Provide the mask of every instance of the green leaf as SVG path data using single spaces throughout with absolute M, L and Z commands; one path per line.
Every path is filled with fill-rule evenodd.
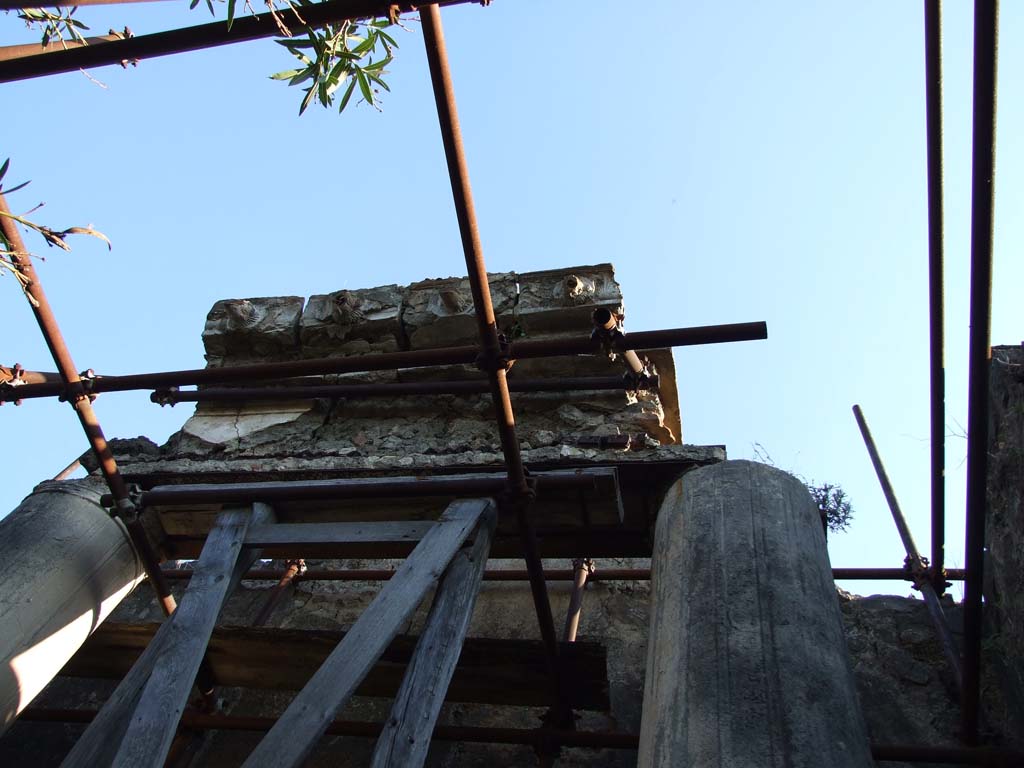
M 309 67 L 303 70 L 302 70 L 289 81 L 289 86 L 297 85 L 313 78 L 314 76 L 314 67 Z
M 361 69 L 356 69 L 355 72 L 360 89 L 364 99 L 372 106 L 374 103 L 374 97 L 367 77 Z
M 236 4 L 236 0 L 227 0 L 228 4 L 227 11 L 227 30 L 230 31 L 234 20 L 235 10 Z
M 356 79 L 352 78 L 349 82 L 349 84 L 341 101 L 339 108 L 339 113 L 343 112 L 346 107 L 347 106 L 352 95 L 356 84 Z
M 289 80 L 293 78 L 297 75 L 307 71 L 304 69 L 294 69 L 271 74 L 270 79 L 277 80 Z
M 313 48 L 313 43 L 308 40 L 300 38 L 290 38 L 288 39 L 275 39 L 275 42 L 286 47 L 290 50 L 297 49 L 306 49 Z
M 6 174 L 8 170 L 10 161 L 8 157 L 0 167 L 0 180 L 2 180 Z
M 301 103 L 299 112 L 300 116 L 302 115 L 311 102 L 316 91 L 315 90 L 314 86 L 310 86 L 306 91 L 306 95 Z
M 390 92 L 390 88 L 382 79 L 371 73 L 367 72 L 367 76 L 386 91 Z
M 8 189 L 3 189 L 2 191 L 4 195 L 10 194 L 24 188 L 30 184 L 30 181 L 26 181 L 12 188 Z

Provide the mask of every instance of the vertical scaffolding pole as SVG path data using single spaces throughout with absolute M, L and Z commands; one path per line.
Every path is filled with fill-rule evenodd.
M 945 590 L 946 582 L 944 573 L 945 507 L 945 445 L 944 304 L 943 248 L 944 222 L 943 193 L 941 0 L 925 0 L 924 14 L 925 26 L 927 167 L 929 262 L 930 378 L 931 438 L 931 563 L 932 583 L 940 596 Z
M 979 718 L 982 616 L 983 567 L 986 506 L 988 431 L 988 385 L 990 358 L 991 290 L 995 155 L 998 16 L 998 0 L 975 0 L 974 37 L 972 189 L 968 424 L 967 488 L 965 561 L 966 583 L 964 606 L 964 660 L 961 708 L 961 736 L 967 744 L 977 744 Z
M 480 359 L 488 373 L 502 450 L 508 472 L 508 489 L 511 502 L 516 511 L 539 627 L 547 654 L 549 673 L 553 684 L 558 724 L 568 727 L 573 722 L 558 658 L 558 643 L 534 529 L 527 516 L 532 492 L 527 482 L 519 446 L 498 331 L 478 229 L 444 38 L 439 7 L 433 4 L 421 9 L 425 45 L 453 195 L 474 304 L 482 350 Z

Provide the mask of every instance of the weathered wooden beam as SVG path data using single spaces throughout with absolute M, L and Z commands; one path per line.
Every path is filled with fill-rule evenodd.
M 439 480 L 483 482 L 492 488 L 487 494 L 453 493 L 437 496 L 424 482 L 413 477 L 390 477 L 396 490 L 404 488 L 405 497 L 376 498 L 290 499 L 273 501 L 279 523 L 365 522 L 378 521 L 434 521 L 452 500 L 460 496 L 489 495 L 500 492 L 504 488 L 505 474 L 490 472 L 457 475 L 431 475 Z M 536 473 L 539 482 L 537 503 L 531 516 L 536 525 L 545 524 L 579 529 L 585 525 L 620 525 L 624 514 L 616 467 L 589 467 Z M 150 509 L 158 515 L 162 529 L 170 538 L 182 541 L 200 538 L 209 530 L 219 510 L 229 504 L 225 498 L 216 503 L 207 501 L 171 506 L 156 505 Z M 349 492 L 362 487 L 366 477 L 342 478 Z M 514 533 L 514 521 L 504 523 L 499 520 L 499 532 Z M 587 480 L 585 487 L 572 487 L 568 484 L 581 475 Z M 249 494 L 249 486 L 259 486 L 265 483 L 247 483 L 242 488 Z M 314 496 L 327 486 L 313 485 Z M 238 484 L 223 483 L 217 486 L 237 488 Z M 328 557 L 347 556 L 329 552 Z M 158 486 L 167 490 L 175 486 Z M 374 554 L 352 554 L 369 557 Z
M 436 524 L 429 522 L 404 522 L 356 522 L 277 524 L 252 527 L 246 534 L 244 547 L 266 548 L 270 553 L 275 546 L 301 547 L 305 553 L 308 548 L 322 548 L 334 545 L 387 543 L 416 543 Z M 308 553 L 306 557 L 317 557 Z
M 222 627 L 215 628 L 206 651 L 216 685 L 286 691 L 300 691 L 345 635 L 337 630 Z M 543 648 L 539 641 L 490 638 L 467 638 L 447 694 L 447 701 L 515 706 L 546 706 L 550 704 L 550 685 L 546 675 Z M 160 628 L 159 623 L 133 624 L 104 622 L 63 669 L 61 675 L 87 678 L 118 679 L 126 675 Z M 600 643 L 583 640 L 560 646 L 560 657 L 578 709 L 607 712 L 610 708 L 607 674 L 607 651 Z M 397 636 L 358 687 L 354 695 L 388 698 L 395 697 L 418 640 L 412 636 Z
M 432 530 L 427 534 L 378 595 L 244 763 L 244 768 L 271 766 L 283 768 L 299 766 L 308 756 L 323 733 L 407 619 L 413 613 L 427 591 L 436 584 L 453 556 L 472 531 L 483 513 L 493 508 L 494 502 L 490 498 L 454 501 Z
M 153 633 L 151 641 L 137 659 L 98 714 L 62 762 L 63 768 L 88 768 L 110 765 L 129 725 L 129 720 L 139 701 L 142 691 L 160 658 L 173 642 L 172 622 L 168 619 Z M 236 587 L 245 571 L 253 564 L 248 559 L 237 562 L 227 586 L 228 594 Z M 269 522 L 271 513 L 268 507 L 259 504 L 253 512 L 253 517 L 259 522 Z M 253 555 L 258 557 L 258 552 L 253 551 Z
M 480 518 L 473 546 L 457 553 L 445 572 L 437 591 L 426 623 L 388 719 L 378 740 L 371 761 L 371 768 L 418 768 L 425 762 L 435 724 L 457 664 L 476 601 L 496 522 L 496 513 L 490 511 Z
M 187 702 L 207 644 L 226 596 L 252 516 L 250 509 L 237 509 L 221 513 L 215 526 L 207 538 L 203 551 L 194 568 L 194 574 L 177 610 L 169 619 L 170 637 L 145 686 L 113 763 L 118 768 L 162 768 Z

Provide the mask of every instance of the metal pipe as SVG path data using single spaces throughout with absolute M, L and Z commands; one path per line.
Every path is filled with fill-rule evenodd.
M 0 384 L 6 384 L 14 387 L 31 384 L 52 383 L 61 384 L 61 378 L 59 374 L 54 372 L 44 372 L 26 371 L 18 364 L 10 368 L 0 365 Z M 11 382 L 18 382 L 12 385 Z
M 8 82 L 119 63 L 125 60 L 145 59 L 281 35 L 272 12 L 252 15 L 238 14 L 230 28 L 222 21 L 172 30 L 12 60 L 0 63 L 0 82 Z M 289 26 L 294 33 L 302 33 L 309 29 L 346 20 L 387 17 L 394 4 L 383 0 L 329 0 L 322 3 L 302 7 L 301 14 L 305 23 L 289 18 Z M 471 0 L 439 0 L 446 5 L 462 4 Z
M 474 743 L 522 745 L 557 744 L 569 747 L 597 749 L 636 749 L 638 745 L 638 734 L 617 731 L 579 731 L 549 728 L 525 729 L 459 726 L 435 726 L 432 736 L 432 740 Z M 183 727 L 207 730 L 246 731 L 268 731 L 277 720 L 270 717 L 252 717 L 208 714 L 191 709 L 183 713 L 180 722 Z M 88 723 L 95 717 L 97 709 L 54 709 L 28 706 L 20 715 L 20 719 L 33 722 Z M 384 724 L 377 722 L 335 720 L 326 728 L 325 735 L 378 738 Z
M 264 380 L 437 366 L 475 364 L 481 351 L 475 346 L 456 347 L 270 363 L 113 376 L 97 376 L 86 383 L 90 394 L 118 391 L 145 390 L 198 385 L 250 383 L 254 380 Z M 764 321 L 635 332 L 624 337 L 625 349 L 647 349 L 759 340 L 767 338 L 767 329 Z M 508 345 L 506 353 L 509 360 L 528 359 L 600 353 L 600 343 L 587 336 L 572 339 L 528 340 Z M 14 393 L 0 384 L 0 401 L 63 395 L 65 390 L 59 382 L 21 386 Z
M 80 459 L 76 458 L 57 474 L 52 479 L 55 481 L 61 481 L 66 479 L 78 469 L 81 467 Z
M 959 652 L 934 587 L 926 564 L 921 558 L 906 520 L 901 510 L 865 419 L 859 405 L 853 405 L 853 411 L 877 476 L 907 554 L 907 563 L 915 586 L 921 593 L 930 616 L 938 639 L 952 670 L 955 683 L 959 688 L 962 684 L 962 672 Z
M 516 510 L 539 628 L 546 651 L 546 659 L 553 690 L 555 724 L 572 729 L 574 720 L 561 670 L 557 640 L 535 534 L 527 514 L 532 493 L 526 479 L 509 392 L 496 320 L 494 313 L 478 229 L 449 66 L 439 7 L 433 4 L 421 9 L 425 46 L 438 116 L 478 327 L 482 361 L 488 373 L 500 440 L 508 475 L 509 504 Z
M 53 42 L 45 48 L 39 43 L 0 46 L 0 62 L 21 59 L 27 57 L 52 53 L 61 50 L 103 43 L 123 39 L 124 35 L 113 33 L 107 35 L 87 37 L 83 42 L 75 40 L 65 40 L 58 42 Z M 0 0 L 0 10 L 23 7 L 24 0 L 12 2 L 8 0 Z M 132 0 L 137 3 L 149 0 Z M 88 0 L 86 3 L 75 3 L 83 5 L 88 4 Z
M 981 662 L 983 573 L 988 455 L 988 397 L 990 357 L 991 290 L 995 156 L 998 17 L 998 0 L 976 0 L 974 18 L 973 128 L 969 364 L 967 482 L 965 561 L 967 574 L 964 604 L 964 683 L 961 696 L 961 738 L 969 745 L 978 742 Z
M 301 558 L 287 561 L 286 568 L 280 577 L 278 584 L 274 586 L 259 612 L 250 626 L 257 627 L 264 626 L 283 597 L 288 588 L 296 583 L 300 575 L 306 571 L 305 561 Z
M 593 573 L 595 569 L 593 561 L 589 558 L 573 560 L 573 585 L 563 633 L 563 642 L 575 642 L 580 618 L 584 589 L 589 575 Z
M 101 6 L 106 5 L 131 4 L 145 2 L 161 2 L 167 0 L 53 0 L 47 7 Z M 25 0 L 0 0 L 0 10 L 17 10 L 25 7 Z
M 472 743 L 520 745 L 557 744 L 568 747 L 600 749 L 638 749 L 639 734 L 618 731 L 576 731 L 550 728 L 524 729 L 460 726 L 436 726 L 432 735 L 433 740 Z M 872 756 L 878 761 L 950 763 L 1011 768 L 1024 764 L 1024 751 L 991 747 L 979 748 L 947 747 L 924 745 L 871 744 Z M 189 708 L 182 714 L 181 726 L 199 730 L 244 731 L 260 732 L 269 730 L 275 722 L 275 718 L 209 714 Z M 32 722 L 85 724 L 91 722 L 99 710 L 91 709 L 67 709 L 28 707 L 18 716 L 20 720 Z M 326 735 L 377 739 L 384 725 L 380 722 L 335 720 L 325 730 Z
M 159 561 L 137 517 L 127 489 L 82 383 L 45 292 L 4 197 L 0 193 L 0 229 L 10 248 L 9 259 L 25 280 L 24 289 L 42 334 L 56 365 L 69 401 L 77 415 L 118 509 L 166 616 L 174 611 L 176 604 L 159 566 Z
M 943 189 L 941 0 L 924 0 L 926 78 L 927 189 L 928 193 L 930 389 L 931 437 L 931 566 L 932 582 L 939 596 L 945 591 L 946 581 L 944 577 L 945 505 L 945 414 L 943 237 L 944 233 Z
M 203 504 L 249 504 L 257 502 L 307 501 L 344 499 L 436 496 L 452 496 L 493 495 L 502 493 L 506 487 L 505 480 L 499 476 L 487 475 L 480 477 L 421 477 L 377 480 L 343 479 L 225 484 L 208 484 L 161 486 L 142 492 L 139 497 L 139 507 Z M 539 490 L 594 488 L 595 478 L 585 470 L 577 470 L 571 474 L 539 474 L 536 479 Z M 101 504 L 109 505 L 114 499 L 108 494 L 101 497 Z
M 215 388 L 187 391 L 172 389 L 155 390 L 150 397 L 153 402 L 163 405 L 172 405 L 182 402 L 225 402 L 270 401 L 325 398 L 347 398 L 351 399 L 382 398 L 423 395 L 462 395 L 485 394 L 491 390 L 489 382 L 481 379 L 464 381 L 412 382 L 373 384 L 337 384 L 333 385 Z M 509 392 L 526 393 L 580 391 L 615 391 L 656 390 L 660 380 L 657 376 L 646 377 L 635 386 L 621 377 L 574 377 L 543 379 L 509 379 Z
M 1013 768 L 1024 764 L 1024 752 L 1016 750 L 993 748 L 972 748 L 917 745 L 872 744 L 871 749 L 874 759 L 883 762 L 920 762 L 946 764 L 964 764 L 996 767 L 1001 768 Z
M 308 569 L 295 578 L 295 582 L 312 581 L 382 581 L 392 578 L 393 571 L 385 569 Z M 891 568 L 832 568 L 833 579 L 862 580 L 913 580 L 907 569 Z M 590 582 L 636 581 L 650 580 L 651 569 L 636 569 L 603 569 L 591 572 L 587 577 Z M 529 573 L 521 568 L 484 571 L 483 580 L 503 582 L 528 581 Z M 243 578 L 247 580 L 279 580 L 286 571 L 278 569 L 255 568 L 247 572 Z M 560 569 L 556 570 L 545 570 L 544 576 L 547 581 L 574 581 L 577 575 L 574 570 Z M 163 569 L 164 577 L 171 580 L 188 580 L 192 574 L 191 569 Z M 963 580 L 963 570 L 952 569 L 946 576 L 952 580 Z

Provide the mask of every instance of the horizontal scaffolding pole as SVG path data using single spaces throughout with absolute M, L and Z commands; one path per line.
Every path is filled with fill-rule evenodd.
M 293 361 L 115 376 L 98 376 L 82 379 L 82 386 L 91 394 L 117 391 L 152 390 L 174 387 L 220 384 L 249 383 L 253 381 L 450 365 L 473 365 L 480 359 L 481 349 L 475 345 L 444 348 Z M 744 323 L 691 327 L 631 333 L 623 337 L 623 349 L 647 349 L 759 340 L 767 339 L 767 327 L 765 322 Z M 602 353 L 601 344 L 588 335 L 572 339 L 532 340 L 516 342 L 501 351 L 508 360 L 529 359 Z M 0 384 L 0 401 L 63 395 L 63 385 L 47 383 L 10 388 Z
M 490 384 L 486 379 L 464 381 L 416 382 L 303 386 L 210 388 L 186 391 L 174 389 L 155 390 L 150 397 L 153 402 L 163 405 L 172 405 L 182 402 L 226 402 L 271 401 L 326 398 L 389 398 L 420 395 L 462 395 L 485 394 L 490 393 Z M 635 383 L 624 377 L 579 377 L 540 379 L 508 379 L 510 392 L 527 393 L 583 391 L 623 391 L 656 390 L 660 384 L 658 376 L 648 376 Z
M 0 82 L 10 82 L 90 68 L 187 52 L 282 35 L 274 14 L 269 12 L 255 15 L 239 15 L 230 27 L 222 21 L 139 36 L 0 62 Z M 380 0 L 330 0 L 326 2 L 301 7 L 302 22 L 286 10 L 278 11 L 276 16 L 286 20 L 291 31 L 298 34 L 326 24 L 366 18 L 388 17 L 390 11 L 396 4 Z M 437 0 L 442 5 L 462 4 L 471 0 Z M 0 8 L 11 8 L 10 2 L 4 0 Z
M 432 735 L 433 740 L 473 743 L 547 746 L 556 745 L 571 747 L 597 749 L 638 749 L 639 734 L 613 731 L 578 731 L 546 728 L 526 729 L 458 726 L 436 726 Z M 186 710 L 179 721 L 183 727 L 201 730 L 248 731 L 268 731 L 277 720 L 269 717 L 248 717 L 225 715 L 210 715 L 194 710 Z M 97 710 L 75 709 L 56 709 L 28 707 L 18 717 L 23 721 L 67 723 L 88 723 L 95 717 Z M 374 722 L 335 720 L 326 728 L 325 735 L 376 738 L 380 735 L 383 724 Z
M 386 569 L 309 569 L 292 578 L 296 581 L 383 581 L 391 578 L 393 571 Z M 901 580 L 912 581 L 912 577 L 903 569 L 888 568 L 833 568 L 833 579 L 866 580 Z M 588 576 L 589 582 L 632 581 L 642 581 L 651 579 L 651 569 L 597 569 Z M 484 581 L 516 582 L 529 580 L 527 571 L 520 569 L 485 570 L 483 577 Z M 287 569 L 251 569 L 243 578 L 255 581 L 278 581 L 286 575 Z M 543 571 L 547 581 L 574 581 L 574 571 L 569 569 Z M 186 580 L 191 578 L 193 570 L 182 568 L 178 569 L 163 569 L 164 577 L 170 580 Z M 955 569 L 946 575 L 953 580 L 963 580 L 963 570 Z
M 380 480 L 364 478 L 275 482 L 160 486 L 141 493 L 137 502 L 140 507 L 165 506 L 184 506 L 196 504 L 249 504 L 258 502 L 271 503 L 286 501 L 312 501 L 348 499 L 434 496 L 492 496 L 501 494 L 507 489 L 507 477 L 502 474 L 489 474 L 476 477 L 409 477 Z M 558 489 L 594 489 L 598 478 L 586 469 L 535 474 L 539 492 Z M 101 504 L 108 506 L 114 499 L 109 493 L 101 497 Z
M 432 740 L 472 743 L 544 746 L 559 745 L 572 748 L 636 750 L 639 745 L 639 734 L 617 731 L 576 731 L 546 728 L 528 729 L 458 726 L 436 726 L 432 735 Z M 871 752 L 875 760 L 897 762 L 924 762 L 986 766 L 997 768 L 1010 768 L 1024 764 L 1024 751 L 998 748 L 970 748 L 915 745 L 871 744 Z M 182 714 L 181 726 L 198 730 L 241 731 L 261 732 L 269 730 L 276 722 L 275 718 L 208 714 L 189 709 Z M 97 709 L 66 709 L 27 707 L 19 716 L 19 721 L 30 722 L 87 724 L 96 716 Z M 374 722 L 336 720 L 327 727 L 325 735 L 378 738 L 384 724 Z

